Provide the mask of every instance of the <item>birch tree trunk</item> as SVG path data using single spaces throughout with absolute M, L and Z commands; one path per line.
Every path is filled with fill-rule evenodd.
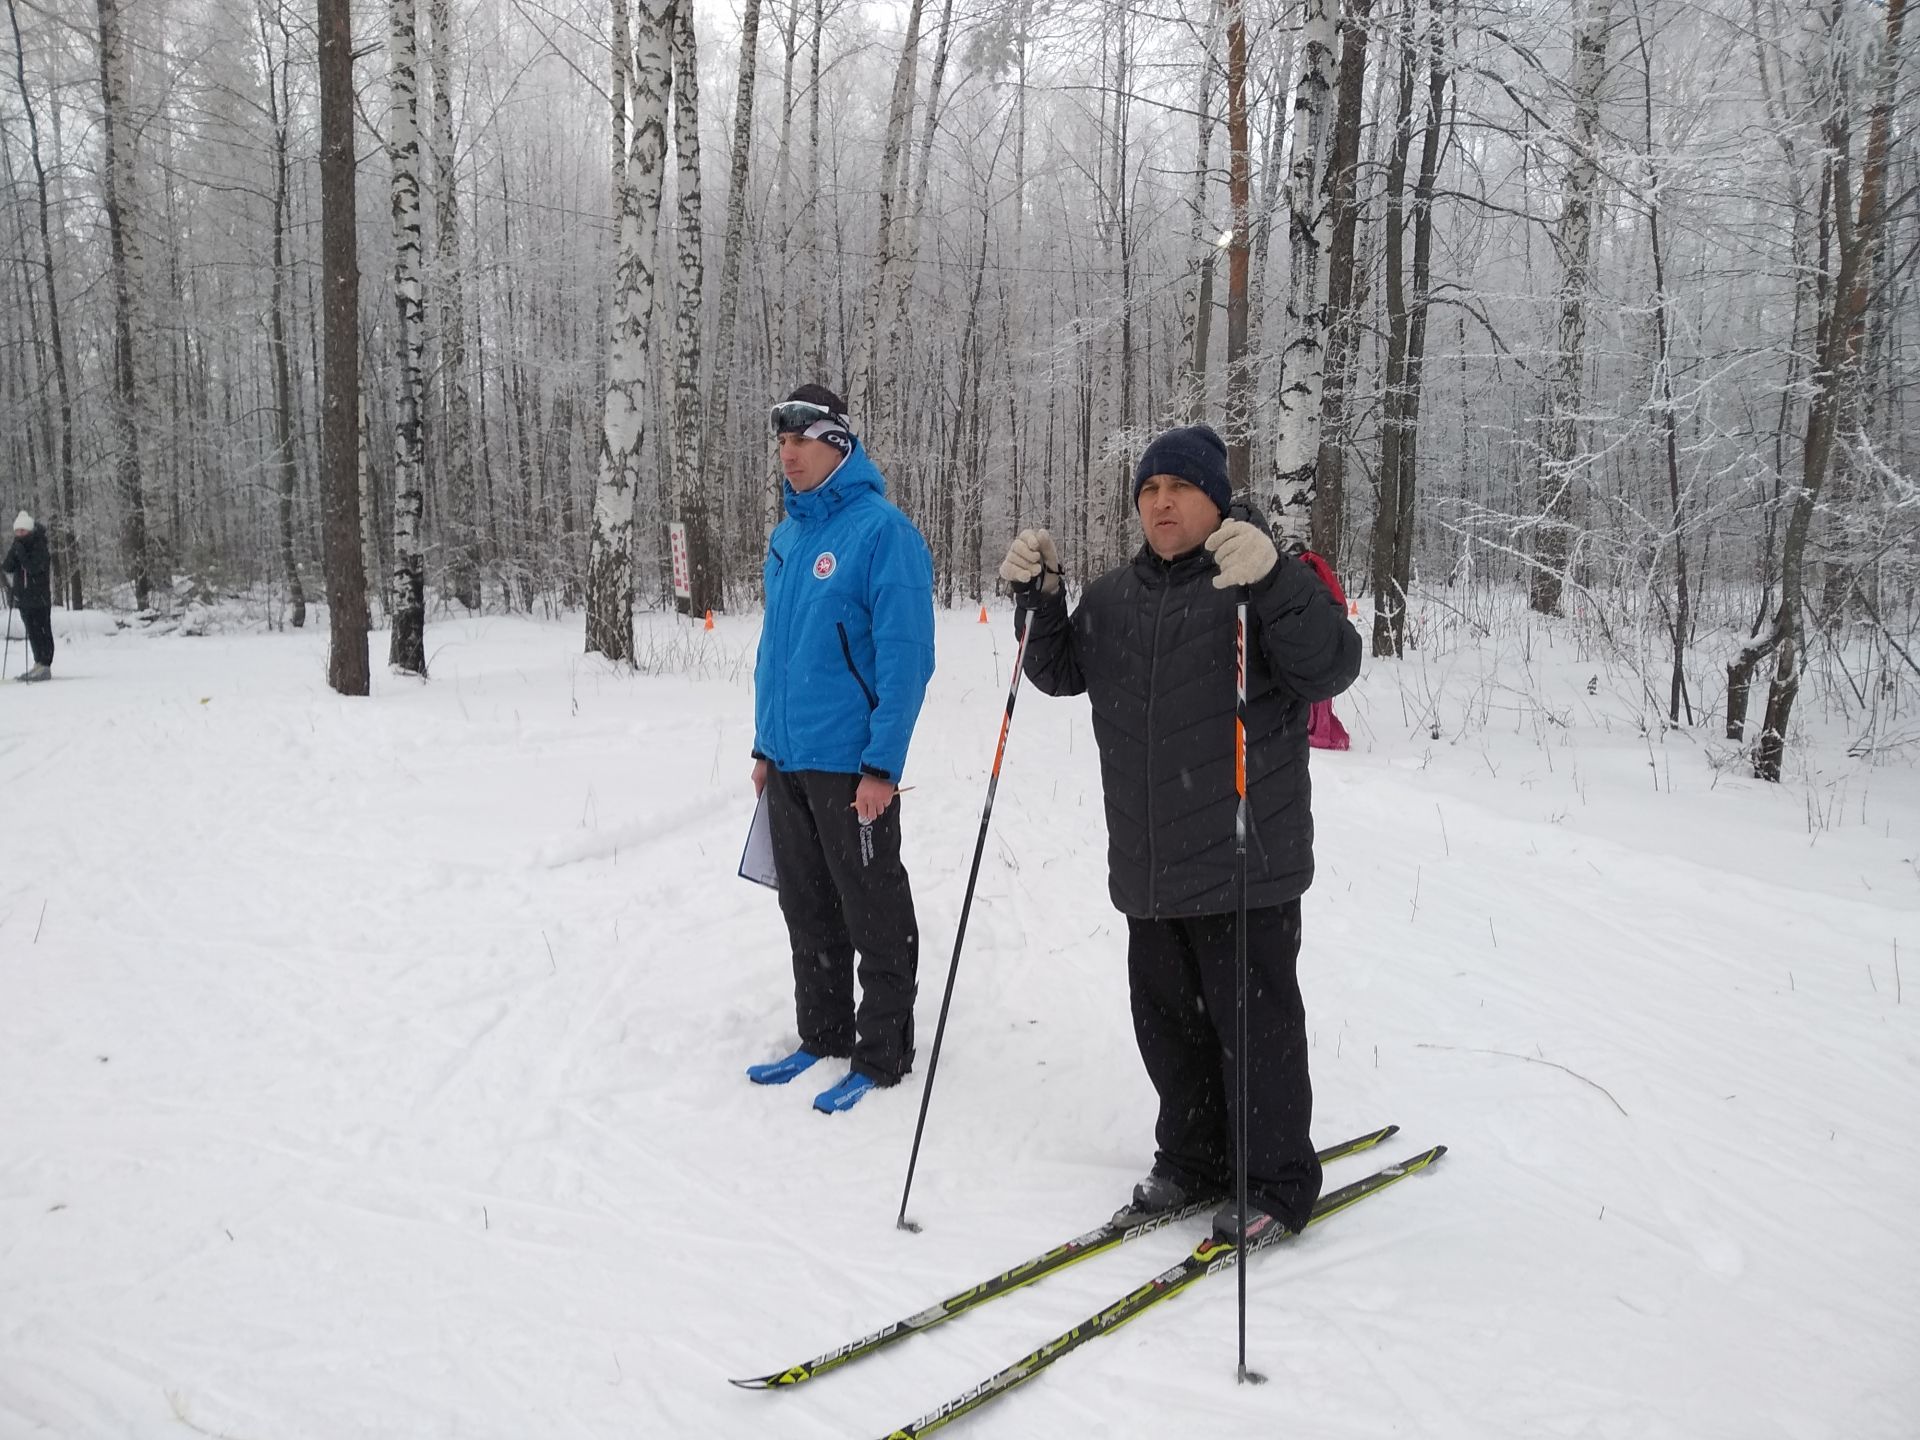
M 1339 80 L 1329 161 L 1324 182 L 1331 234 L 1328 269 L 1328 343 L 1321 411 L 1321 433 L 1311 525 L 1311 546 L 1338 573 L 1345 557 L 1346 396 L 1354 374 L 1358 319 L 1355 303 L 1355 241 L 1360 208 L 1357 191 L 1372 0 L 1346 0 L 1340 31 Z
M 886 410 L 889 415 L 901 414 L 898 394 L 907 356 L 902 350 L 903 342 L 913 334 L 910 318 L 920 247 L 920 229 L 928 204 L 933 146 L 941 114 L 941 99 L 950 51 L 953 8 L 952 0 L 944 0 L 919 150 L 919 161 L 911 202 L 900 228 L 896 262 L 888 282 L 892 292 L 881 299 L 889 330 L 881 353 L 890 358 L 889 372 L 895 380 Z M 911 163 L 911 155 L 902 155 L 903 175 Z
M 389 582 L 390 638 L 389 665 L 395 672 L 425 677 L 425 550 L 423 528 L 424 453 L 422 256 L 416 0 L 389 0 L 389 136 L 395 296 L 393 424 L 393 567 Z
M 443 461 L 447 513 L 441 518 L 447 549 L 447 586 L 455 598 L 471 612 L 480 605 L 474 471 L 472 406 L 467 376 L 464 288 L 459 240 L 460 226 L 452 100 L 450 0 L 429 0 L 433 79 L 432 133 L 435 191 L 435 288 L 443 427 L 439 453 Z
M 818 197 L 821 191 L 821 108 L 822 46 L 824 31 L 823 0 L 813 0 L 809 82 L 809 152 L 806 192 L 802 207 L 799 248 L 806 257 L 809 275 L 800 311 L 800 329 L 809 383 L 826 383 L 828 326 L 825 305 L 825 267 L 819 237 Z M 771 487 L 772 518 L 777 521 L 780 502 L 778 487 Z M 846 361 L 843 348 L 839 359 Z
M 749 182 L 761 0 L 746 0 L 743 18 L 723 248 L 717 340 L 710 382 L 707 424 L 714 441 L 706 453 L 708 473 L 701 488 L 710 501 L 733 500 L 722 513 L 744 518 L 754 509 L 750 487 L 743 485 L 724 459 L 734 452 L 729 442 L 730 405 L 737 337 L 737 310 L 744 245 L 746 195 Z M 715 537 L 714 550 L 721 550 L 720 537 Z M 756 518 L 751 530 L 760 530 Z
M 144 370 L 150 351 L 145 323 L 145 278 L 136 193 L 138 168 L 135 150 L 135 129 L 130 120 L 130 80 L 120 0 L 96 0 L 100 37 L 99 58 L 103 105 L 103 204 L 108 224 L 114 300 L 112 415 L 116 484 L 122 510 L 121 563 L 133 586 L 136 607 L 147 609 L 151 590 L 143 464 L 151 421 Z
M 1107 220 L 1103 242 L 1103 268 L 1110 294 L 1117 278 L 1117 290 L 1112 303 L 1119 320 L 1117 327 L 1099 327 L 1102 371 L 1098 389 L 1101 411 L 1098 445 L 1104 451 L 1114 447 L 1101 476 L 1096 501 L 1106 514 L 1099 532 L 1099 569 L 1122 563 L 1134 547 L 1137 525 L 1130 481 L 1131 470 L 1126 449 L 1115 445 L 1125 428 L 1136 423 L 1134 399 L 1135 346 L 1129 168 L 1132 83 L 1134 74 L 1130 13 L 1125 5 L 1115 5 L 1113 17 L 1116 32 L 1112 122 L 1110 136 L 1111 172 L 1105 184 Z
M 1190 249 L 1187 259 L 1187 279 L 1182 292 L 1178 346 L 1179 379 L 1169 409 L 1189 424 L 1199 423 L 1206 413 L 1207 366 L 1211 335 L 1215 262 L 1219 254 L 1218 231 L 1208 214 L 1212 135 L 1216 123 L 1211 104 L 1214 75 L 1214 49 L 1220 16 L 1218 0 L 1209 9 L 1194 102 L 1196 133 L 1194 168 L 1188 200 Z
M 679 514 L 686 525 L 691 574 L 692 614 L 724 606 L 724 575 L 713 518 L 714 497 L 704 492 L 702 461 L 705 440 L 701 386 L 702 296 L 703 292 L 702 189 L 698 111 L 697 50 L 691 0 L 676 0 L 673 10 L 672 49 L 677 190 L 674 331 L 674 423 L 670 430 Z
M 74 416 L 52 239 L 52 208 L 35 103 L 28 85 L 17 0 L 7 0 L 15 47 L 17 84 L 28 129 L 30 156 L 35 177 L 40 268 L 46 295 L 50 342 L 60 421 L 58 449 L 54 467 L 54 488 L 60 509 L 49 525 L 60 586 L 69 610 L 83 608 L 83 590 L 74 531 L 77 520 L 74 450 Z
M 322 404 L 323 548 L 330 626 L 328 682 L 337 693 L 363 696 L 369 693 L 368 616 L 360 544 L 360 510 L 356 471 L 356 422 L 359 385 L 358 269 L 355 224 L 355 175 L 351 0 L 318 0 L 322 263 L 325 337 Z
M 1572 495 L 1580 474 L 1578 418 L 1583 394 L 1586 306 L 1591 280 L 1593 209 L 1599 174 L 1597 149 L 1601 95 L 1606 77 L 1613 0 L 1581 0 L 1583 9 L 1571 81 L 1575 110 L 1569 142 L 1571 151 L 1555 245 L 1561 276 L 1557 308 L 1557 340 L 1550 362 L 1545 433 L 1539 478 L 1542 507 L 1530 587 L 1530 604 L 1539 614 L 1558 614 L 1572 545 Z
M 611 0 L 610 86 L 611 138 L 610 163 L 611 212 L 617 230 L 625 208 L 627 145 L 627 101 L 631 79 L 632 47 L 629 0 Z M 501 158 L 503 211 L 505 215 L 506 185 L 504 151 Z
M 1318 465 L 1328 306 L 1328 258 L 1332 216 L 1323 191 L 1331 97 L 1339 64 L 1335 0 L 1307 0 L 1303 24 L 1303 56 L 1295 94 L 1287 188 L 1291 256 L 1286 311 L 1286 340 L 1280 355 L 1274 464 L 1274 491 L 1269 513 L 1283 547 L 1297 552 L 1308 545 Z
M 672 0 L 632 0 L 633 54 L 629 142 L 614 184 L 620 204 L 620 228 L 609 327 L 609 351 L 597 487 L 590 531 L 585 649 L 630 665 L 635 657 L 632 625 L 634 516 L 647 433 L 645 405 L 656 282 L 655 251 L 667 148 L 666 121 L 672 86 L 671 44 Z
M 866 429 L 879 419 L 881 402 L 879 376 L 888 360 L 877 352 L 876 332 L 883 298 L 891 292 L 899 243 L 895 223 L 897 181 L 910 127 L 917 71 L 917 55 L 924 0 L 911 0 L 901 55 L 896 68 L 882 152 L 878 197 L 879 212 L 874 283 L 868 287 L 863 303 L 854 368 L 854 394 L 847 396 L 851 405 L 866 407 Z
M 1250 446 L 1252 369 L 1249 352 L 1250 190 L 1249 129 L 1247 107 L 1247 48 L 1245 0 L 1227 0 L 1227 76 L 1231 239 L 1229 243 L 1228 327 L 1226 357 L 1227 374 L 1224 413 L 1230 484 L 1235 495 L 1246 495 L 1251 483 Z
M 795 99 L 794 74 L 799 52 L 798 28 L 800 13 L 799 0 L 789 0 L 780 34 L 783 57 L 781 84 L 781 118 L 772 184 L 773 230 L 778 240 L 775 257 L 775 274 L 782 277 L 795 274 L 796 219 L 794 209 L 796 183 L 793 140 Z M 768 302 L 772 313 L 769 323 L 768 370 L 772 391 L 779 395 L 785 377 L 793 372 L 794 324 L 798 311 L 786 285 L 776 283 Z M 764 540 L 766 527 L 755 524 L 753 539 Z

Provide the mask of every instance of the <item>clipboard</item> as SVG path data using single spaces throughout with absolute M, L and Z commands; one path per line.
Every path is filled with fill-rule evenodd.
M 774 861 L 766 792 L 763 790 L 758 800 L 743 849 L 737 872 L 741 878 L 777 891 L 778 883 Z

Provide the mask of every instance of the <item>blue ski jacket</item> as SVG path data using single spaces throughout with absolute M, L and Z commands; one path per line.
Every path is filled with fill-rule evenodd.
M 773 531 L 764 568 L 766 611 L 755 667 L 755 755 L 782 769 L 867 774 L 899 783 L 934 661 L 931 555 L 914 523 L 885 497 L 885 481 L 857 440 L 852 451 L 820 486 L 802 494 L 785 485 L 786 519 Z

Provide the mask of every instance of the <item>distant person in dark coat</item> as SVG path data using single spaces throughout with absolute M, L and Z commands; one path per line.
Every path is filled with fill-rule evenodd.
M 0 573 L 5 579 L 11 604 L 19 611 L 31 649 L 32 665 L 16 678 L 23 681 L 48 680 L 55 647 L 51 619 L 51 562 L 47 530 L 24 509 L 14 518 L 14 538 L 0 564 Z
M 1207 426 L 1169 430 L 1147 446 L 1132 486 L 1146 543 L 1130 562 L 1094 579 L 1069 614 L 1058 553 L 1047 531 L 1026 530 L 1013 540 L 1000 571 L 1030 611 L 1025 674 L 1042 693 L 1089 696 L 1104 791 L 1111 900 L 1129 921 L 1128 965 L 1136 1041 L 1159 1098 L 1155 1162 L 1116 1218 L 1148 1215 L 1230 1192 L 1234 1169 L 1232 1117 L 1236 1015 L 1236 592 L 1244 588 L 1248 602 L 1246 748 L 1248 800 L 1249 1242 L 1270 1226 L 1303 1229 L 1319 1194 L 1321 1174 L 1310 1135 L 1312 1101 L 1304 1010 L 1295 974 L 1302 932 L 1300 899 L 1313 873 L 1308 755 L 1308 705 L 1346 690 L 1360 670 L 1361 640 L 1317 573 L 1299 560 L 1281 557 L 1259 518 L 1232 501 L 1223 441 Z M 1229 1201 L 1214 1217 L 1223 1240 L 1239 1239 L 1238 1207 Z

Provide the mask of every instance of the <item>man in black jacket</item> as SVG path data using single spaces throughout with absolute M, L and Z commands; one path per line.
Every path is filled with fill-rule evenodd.
M 1360 670 L 1361 640 L 1313 568 L 1278 551 L 1258 520 L 1233 518 L 1224 442 L 1206 425 L 1169 430 L 1148 446 L 1135 471 L 1134 496 L 1147 542 L 1130 563 L 1094 579 L 1069 615 L 1055 546 L 1046 531 L 1021 532 L 1000 568 L 1030 610 L 1025 676 L 1045 694 L 1088 694 L 1100 758 L 1107 825 L 1110 896 L 1129 923 L 1128 963 L 1136 1041 L 1160 1099 L 1154 1165 L 1118 1216 L 1149 1215 L 1232 1189 L 1236 959 L 1235 725 L 1236 592 L 1244 589 L 1248 606 L 1246 740 L 1249 1007 L 1248 1240 L 1275 1223 L 1297 1232 L 1309 1219 L 1322 1179 L 1310 1136 L 1311 1096 L 1304 1011 L 1296 978 L 1301 896 L 1313 878 L 1307 707 L 1346 690 Z M 1215 1216 L 1215 1230 L 1227 1241 L 1238 1237 L 1238 1208 L 1230 1201 Z
M 51 570 L 47 530 L 23 509 L 14 520 L 14 539 L 0 563 L 0 575 L 5 576 L 12 605 L 19 611 L 31 648 L 33 664 L 17 678 L 24 681 L 49 680 L 54 641 L 51 620 Z

